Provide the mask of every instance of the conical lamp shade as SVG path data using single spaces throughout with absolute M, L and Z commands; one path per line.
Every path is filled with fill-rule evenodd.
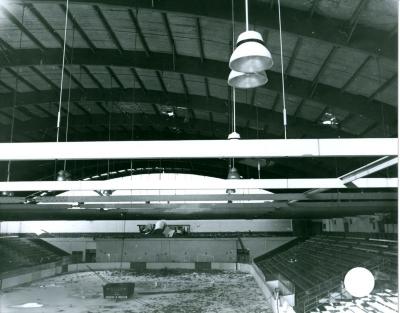
M 229 170 L 228 174 L 227 179 L 240 179 L 240 176 L 236 168 L 235 167 L 231 167 Z
M 228 79 L 228 84 L 232 87 L 242 89 L 246 89 L 255 88 L 263 85 L 267 83 L 268 81 L 267 75 L 264 71 L 256 73 L 246 73 L 234 71 L 231 71 L 229 76 Z
M 253 31 L 247 31 L 240 34 L 238 38 L 236 48 L 232 54 L 229 62 L 229 66 L 232 70 L 245 73 L 250 73 L 259 72 L 270 69 L 273 65 L 273 62 L 271 54 L 268 49 L 264 46 L 264 42 L 260 33 Z

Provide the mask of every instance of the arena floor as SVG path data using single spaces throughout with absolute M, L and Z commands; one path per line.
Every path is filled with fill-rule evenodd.
M 254 279 L 250 274 L 225 272 L 205 273 L 173 272 L 154 272 L 143 274 L 137 274 L 126 271 L 122 272 L 116 271 L 97 271 L 103 278 L 110 282 L 135 282 L 135 296 L 131 299 L 117 301 L 103 298 L 102 287 L 104 281 L 92 272 L 86 272 L 63 275 L 35 282 L 29 285 L 14 288 L 0 293 L 0 312 L 5 313 L 25 312 L 50 313 L 62 312 L 75 313 L 81 312 L 88 313 L 162 313 L 230 313 L 234 312 L 257 313 L 270 313 L 272 310 L 257 285 Z

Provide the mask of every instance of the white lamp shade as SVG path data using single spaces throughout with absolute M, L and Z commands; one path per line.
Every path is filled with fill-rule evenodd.
M 263 85 L 267 83 L 268 81 L 267 75 L 264 71 L 256 73 L 246 73 L 234 71 L 231 71 L 228 78 L 228 84 L 232 87 L 242 89 L 246 89 L 255 88 Z
M 233 70 L 240 72 L 247 73 L 259 72 L 270 69 L 273 65 L 273 62 L 271 54 L 267 48 L 264 45 L 262 37 L 260 33 L 253 31 L 247 31 L 240 34 L 237 41 L 237 46 L 231 56 L 229 63 L 229 67 Z
M 357 267 L 350 270 L 345 276 L 344 280 L 344 284 L 346 291 L 350 294 L 355 297 L 364 297 L 369 295 L 372 291 L 374 289 L 375 281 L 373 274 L 367 269 L 362 267 Z

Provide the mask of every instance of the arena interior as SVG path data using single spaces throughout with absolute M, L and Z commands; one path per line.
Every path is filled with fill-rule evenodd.
M 137 313 L 313 313 L 317 312 L 398 313 L 398 0 L 0 0 L 0 312 Z

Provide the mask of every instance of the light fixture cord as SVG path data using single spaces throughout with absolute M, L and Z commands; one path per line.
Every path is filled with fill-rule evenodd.
M 248 14 L 248 0 L 245 0 L 245 4 L 246 20 L 246 31 L 250 30 L 249 29 Z
M 68 140 L 69 121 L 70 109 L 71 88 L 72 74 L 71 72 L 70 72 L 68 84 L 68 91 L 67 108 L 66 125 L 65 138 L 65 142 L 69 141 Z M 73 28 L 72 35 L 72 43 L 71 60 L 70 64 L 74 63 L 73 62 L 73 50 L 74 42 L 75 28 Z M 63 168 L 65 172 L 66 170 L 67 160 L 65 158 L 64 162 L 64 166 Z M 80 77 L 79 77 L 81 80 L 81 67 L 79 70 Z
M 57 132 L 56 141 L 59 142 L 60 125 L 61 121 L 61 114 L 62 102 L 63 86 L 64 76 L 65 62 L 66 46 L 67 34 L 68 20 L 69 4 L 69 0 L 66 0 L 65 21 L 64 33 L 63 50 L 62 62 L 61 77 L 60 87 L 59 104 L 57 119 Z
M 278 0 L 278 6 L 279 26 L 280 45 L 280 49 L 281 69 L 281 74 L 282 88 L 283 108 L 283 116 L 284 134 L 284 138 L 287 139 L 287 115 L 286 111 L 285 90 L 284 75 L 283 54 L 282 31 L 281 20 L 281 9 L 280 0 Z
M 12 115 L 11 125 L 10 134 L 10 143 L 14 142 L 13 141 L 14 132 L 15 120 L 15 114 L 17 95 L 18 87 L 18 83 L 19 81 L 17 77 L 15 80 L 15 87 L 13 100 Z M 10 180 L 11 172 L 11 165 L 12 161 L 8 159 L 7 168 L 7 182 L 11 181 Z M 24 22 L 25 6 L 23 6 L 21 21 L 23 26 Z M 19 38 L 19 47 L 21 50 L 22 42 L 22 30 L 21 30 Z
M 236 93 L 235 88 L 232 88 L 233 105 L 233 132 L 236 132 L 236 98 L 235 100 L 236 96 Z

